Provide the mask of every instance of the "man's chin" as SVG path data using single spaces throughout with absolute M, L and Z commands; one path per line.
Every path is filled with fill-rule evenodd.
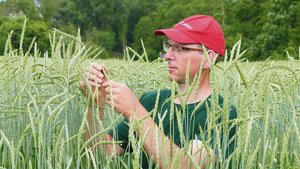
M 168 77 L 170 81 L 174 81 L 178 84 L 185 84 L 185 81 L 184 80 L 182 81 L 178 79 L 173 76 L 171 76 L 169 75 Z
M 172 80 L 176 81 L 174 77 L 170 75 L 169 74 L 168 78 L 170 81 L 174 81 Z

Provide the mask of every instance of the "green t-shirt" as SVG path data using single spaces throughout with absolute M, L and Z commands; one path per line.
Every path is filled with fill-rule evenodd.
M 208 119 L 212 119 L 216 121 L 216 125 L 225 120 L 223 119 L 231 120 L 236 118 L 237 116 L 236 110 L 234 106 L 229 106 L 229 117 L 222 117 L 223 112 L 223 99 L 220 95 L 216 98 L 208 97 L 205 101 L 186 105 L 184 109 L 181 105 L 175 104 L 173 106 L 173 110 L 171 110 L 172 105 L 170 97 L 171 95 L 171 90 L 161 90 L 159 93 L 159 100 L 157 101 L 158 92 L 150 92 L 145 94 L 140 98 L 140 102 L 151 115 L 157 125 L 162 124 L 164 135 L 170 138 L 177 146 L 182 147 L 186 146 L 191 140 L 198 140 L 205 141 L 215 152 L 217 149 L 214 144 L 215 133 L 212 126 L 210 131 L 208 125 Z M 108 132 L 116 141 L 123 141 L 120 145 L 127 152 L 132 152 L 132 148 L 128 140 L 129 130 L 129 120 L 125 119 L 114 128 Z M 142 151 L 140 164 L 142 168 L 149 168 L 149 162 L 148 157 L 144 151 Z M 235 142 L 233 140 L 224 153 L 224 156 L 227 157 L 233 151 Z M 226 137 L 228 141 L 235 135 L 236 127 L 232 126 Z M 180 130 L 178 126 L 179 121 L 182 125 L 183 135 L 180 135 Z M 208 116 L 207 112 L 215 112 L 214 117 Z M 212 110 L 211 107 L 217 107 L 217 110 Z M 213 104 L 218 104 L 218 106 L 210 106 Z M 220 135 L 225 136 L 222 132 Z M 212 99 L 216 99 L 213 102 Z M 224 141 L 224 138 L 220 139 Z

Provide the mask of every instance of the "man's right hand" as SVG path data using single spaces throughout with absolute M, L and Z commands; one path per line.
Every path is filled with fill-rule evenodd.
M 87 82 L 83 80 L 80 81 L 80 87 L 83 93 L 88 97 L 89 97 L 90 101 L 95 101 L 95 103 L 99 106 L 103 106 L 105 102 L 105 89 L 102 85 L 102 83 L 107 81 L 107 78 L 103 72 L 108 73 L 108 69 L 104 66 L 97 63 L 92 63 L 84 69 L 84 77 L 86 78 Z M 94 93 L 95 95 L 97 91 L 97 95 L 93 97 Z M 91 90 L 89 90 L 89 87 L 91 87 Z

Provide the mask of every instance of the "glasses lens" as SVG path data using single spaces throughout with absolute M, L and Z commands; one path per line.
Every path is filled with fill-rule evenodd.
M 159 52 L 159 54 L 160 58 L 164 58 L 165 53 Z
M 163 49 L 166 53 L 170 47 L 170 46 L 169 42 L 165 41 L 164 43 L 163 41 Z

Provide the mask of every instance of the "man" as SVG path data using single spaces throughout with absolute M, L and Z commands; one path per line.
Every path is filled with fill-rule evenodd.
M 153 162 L 152 167 L 157 165 L 161 168 L 171 167 L 182 168 L 195 168 L 200 166 L 204 168 L 209 165 L 218 160 L 216 154 L 217 150 L 206 144 L 205 140 L 210 143 L 215 142 L 212 138 L 215 133 L 206 131 L 208 130 L 207 124 L 209 115 L 206 107 L 211 105 L 212 95 L 212 90 L 210 82 L 210 68 L 213 63 L 225 54 L 225 42 L 223 33 L 220 26 L 212 16 L 196 15 L 187 18 L 173 26 L 173 28 L 157 30 L 153 34 L 165 36 L 169 39 L 164 44 L 165 53 L 164 58 L 168 65 L 168 76 L 169 80 L 174 81 L 178 84 L 178 90 L 174 92 L 170 90 L 164 90 L 146 93 L 139 100 L 134 94 L 131 89 L 122 83 L 107 80 L 104 72 L 108 72 L 107 68 L 96 63 L 92 63 L 84 72 L 89 84 L 92 88 L 93 92 L 97 91 L 98 95 L 94 101 L 99 107 L 99 115 L 101 120 L 103 120 L 104 114 L 104 104 L 111 106 L 118 113 L 122 114 L 126 119 L 119 123 L 115 128 L 108 132 L 104 139 L 109 141 L 114 140 L 123 142 L 119 145 L 105 144 L 105 151 L 109 154 L 113 154 L 120 155 L 124 153 L 133 151 L 129 137 L 135 137 L 139 139 L 143 139 L 143 147 L 146 152 L 141 154 L 140 166 L 143 168 L 149 168 Z M 93 130 L 92 109 L 89 107 L 88 114 L 89 130 L 85 134 L 86 140 L 94 134 Z M 129 123 L 139 122 L 139 126 L 135 128 L 134 136 L 130 135 Z M 234 107 L 230 107 L 227 120 L 236 118 L 236 112 Z M 82 91 L 90 95 L 87 90 L 87 86 L 83 80 L 80 83 Z M 231 139 L 235 133 L 235 127 L 231 127 L 227 140 Z M 221 108 L 223 105 L 223 99 L 221 96 L 216 99 Z M 232 143 L 223 155 L 229 155 L 232 151 Z M 216 121 L 220 122 L 221 117 Z

